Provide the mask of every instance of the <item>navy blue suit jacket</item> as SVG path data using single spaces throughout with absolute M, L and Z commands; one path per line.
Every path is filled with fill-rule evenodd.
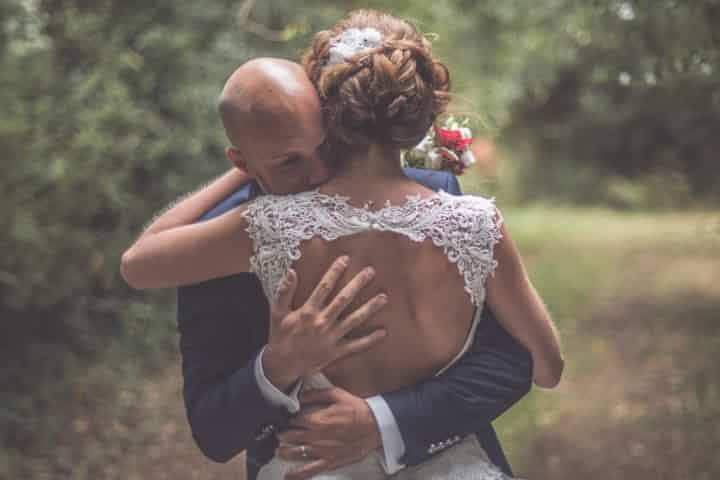
M 249 272 L 178 288 L 178 320 L 184 382 L 183 396 L 193 436 L 202 452 L 213 461 L 224 462 L 247 449 L 248 479 L 254 480 L 258 470 L 273 454 L 276 444 L 274 433 L 287 425 L 289 413 L 266 402 L 255 380 L 253 366 L 259 351 L 267 343 L 269 308 L 257 277 Z M 454 439 L 474 432 L 493 462 L 510 475 L 510 468 L 490 423 L 526 394 L 531 389 L 531 356 L 498 323 L 489 308 L 485 308 L 473 345 L 466 355 L 445 373 L 416 385 L 383 395 L 395 417 L 406 447 L 403 463 L 415 466 L 452 443 Z M 406 169 L 406 175 L 431 188 L 460 195 L 459 183 L 452 174 L 428 170 Z M 213 218 L 261 194 L 255 183 L 249 183 L 204 215 L 203 219 Z

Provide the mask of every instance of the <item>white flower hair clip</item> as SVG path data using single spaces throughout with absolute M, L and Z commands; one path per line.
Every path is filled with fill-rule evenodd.
M 381 46 L 382 42 L 382 33 L 373 27 L 363 28 L 364 29 L 351 28 L 344 31 L 334 39 L 331 47 L 329 50 L 329 57 L 325 65 L 329 66 L 347 62 L 347 59 L 361 52 Z

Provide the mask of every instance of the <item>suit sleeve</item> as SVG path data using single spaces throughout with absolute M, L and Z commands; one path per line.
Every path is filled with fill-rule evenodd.
M 456 176 L 451 174 L 447 174 L 447 182 L 446 187 L 443 189 L 448 193 L 456 195 L 462 195 L 461 187 L 458 180 Z
M 178 320 L 184 382 L 183 394 L 187 415 L 193 436 L 201 451 L 209 458 L 218 462 L 226 462 L 248 447 L 251 442 L 262 439 L 272 434 L 286 422 L 289 414 L 285 408 L 274 405 L 264 398 L 256 380 L 254 368 L 256 358 L 267 337 L 267 306 L 257 281 L 252 275 L 244 274 L 209 281 L 204 283 L 183 287 L 178 290 Z
M 492 422 L 529 392 L 531 385 L 532 364 L 530 354 L 499 325 L 489 309 L 485 308 L 472 347 L 455 365 L 439 376 L 431 378 L 419 384 L 383 395 L 394 416 L 400 430 L 405 446 L 405 453 L 400 462 L 406 465 L 415 465 L 424 461 L 434 453 L 433 446 L 437 443 L 454 437 L 487 430 Z

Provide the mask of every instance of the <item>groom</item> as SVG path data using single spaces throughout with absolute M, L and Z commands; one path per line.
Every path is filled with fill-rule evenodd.
M 297 371 L 307 355 L 332 357 L 336 353 L 319 351 L 287 325 L 302 322 L 312 325 L 322 313 L 304 308 L 281 312 L 277 306 L 268 306 L 257 278 L 251 274 L 239 274 L 178 289 L 178 316 L 184 380 L 184 399 L 192 433 L 201 450 L 213 460 L 224 462 L 247 449 L 248 479 L 254 479 L 262 465 L 268 461 L 280 442 L 279 454 L 290 459 L 309 461 L 291 477 L 302 479 L 358 460 L 372 450 L 381 449 L 388 474 L 422 462 L 469 434 L 475 434 L 492 461 L 510 475 L 511 471 L 490 423 L 526 394 L 531 384 L 531 356 L 498 324 L 486 307 L 472 348 L 457 364 L 441 375 L 400 390 L 364 399 L 338 388 L 297 397 L 301 378 L 307 372 Z M 315 90 L 299 65 L 284 60 L 258 59 L 244 64 L 228 79 L 220 99 L 220 113 L 231 145 L 226 156 L 252 179 L 200 220 L 211 219 L 265 192 L 284 194 L 307 190 L 324 181 L 332 171 L 320 153 L 324 138 L 320 105 Z M 409 169 L 407 175 L 432 188 L 460 194 L 457 180 L 448 173 Z M 311 403 L 320 409 L 303 410 Z M 270 314 L 279 319 L 269 325 Z

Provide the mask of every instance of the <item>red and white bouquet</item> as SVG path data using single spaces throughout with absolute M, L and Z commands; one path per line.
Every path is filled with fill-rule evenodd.
M 449 171 L 456 175 L 462 175 L 467 168 L 475 163 L 476 159 L 470 147 L 473 141 L 472 132 L 468 126 L 469 122 L 468 117 L 458 121 L 455 117 L 449 116 L 442 125 L 434 124 L 424 139 L 415 147 L 403 153 L 403 162 L 405 166 Z

